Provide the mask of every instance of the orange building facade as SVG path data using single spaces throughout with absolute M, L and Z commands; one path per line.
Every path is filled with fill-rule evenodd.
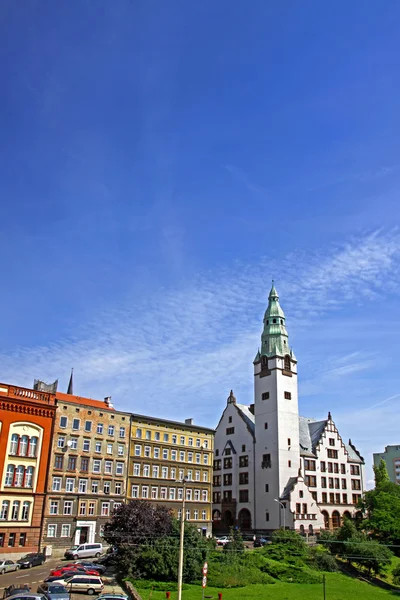
M 46 392 L 0 383 L 0 556 L 22 554 L 40 550 L 41 532 L 51 446 L 56 408 L 55 395 Z

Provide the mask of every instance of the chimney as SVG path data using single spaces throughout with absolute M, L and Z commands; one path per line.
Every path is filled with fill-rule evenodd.
M 185 424 L 188 425 L 193 425 L 193 418 L 187 418 L 189 419 L 185 419 Z
M 254 407 L 255 407 L 254 403 L 250 405 L 249 406 L 249 410 L 254 416 Z
M 111 401 L 111 396 L 107 396 L 109 397 L 105 397 L 104 400 L 105 403 L 108 408 L 113 408 L 113 405 Z

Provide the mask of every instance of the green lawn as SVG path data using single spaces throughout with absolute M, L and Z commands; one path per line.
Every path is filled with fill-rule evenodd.
M 294 584 L 279 582 L 272 585 L 254 585 L 241 588 L 227 589 L 206 588 L 205 597 L 211 597 L 218 600 L 218 592 L 222 592 L 224 600 L 323 600 L 323 592 L 322 585 L 314 584 Z M 341 574 L 326 573 L 326 600 L 383 600 L 393 596 L 392 592 L 385 591 L 371 585 L 364 583 Z M 144 600 L 160 600 L 166 598 L 166 593 L 147 589 L 141 589 L 139 582 L 136 587 Z M 182 594 L 182 600 L 202 600 L 202 590 L 200 586 L 189 586 L 190 589 L 185 589 Z M 177 600 L 177 592 L 171 592 L 171 600 Z

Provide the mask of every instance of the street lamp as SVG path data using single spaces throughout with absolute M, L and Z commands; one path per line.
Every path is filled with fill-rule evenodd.
M 185 477 L 181 480 L 176 481 L 183 485 L 183 490 L 182 509 L 180 529 L 180 542 L 179 555 L 178 578 L 178 600 L 181 600 L 182 596 L 182 590 L 183 568 L 183 559 L 184 537 L 184 532 L 185 510 L 185 501 L 186 491 L 185 486 L 187 482 L 187 478 Z
M 283 511 L 283 526 L 284 530 L 286 529 L 285 524 L 285 508 L 286 508 L 284 504 L 280 501 L 278 499 L 274 499 L 274 501 L 278 503 L 282 507 Z

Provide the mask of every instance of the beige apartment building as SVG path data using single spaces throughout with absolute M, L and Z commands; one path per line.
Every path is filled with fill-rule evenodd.
M 56 392 L 57 411 L 54 428 L 52 449 L 49 468 L 42 537 L 42 546 L 50 547 L 53 555 L 62 554 L 66 548 L 76 544 L 98 542 L 102 542 L 102 530 L 115 508 L 125 500 L 130 429 L 130 414 L 118 411 L 113 408 L 110 397 L 102 401 Z
M 212 532 L 212 482 L 214 435 L 214 430 L 193 424 L 192 418 L 182 422 L 178 422 L 135 414 L 131 418 L 131 437 L 127 495 L 127 499 L 140 498 L 165 505 L 172 509 L 175 515 L 180 519 L 182 512 L 183 498 L 185 492 L 185 519 L 196 525 L 198 530 L 208 537 Z

